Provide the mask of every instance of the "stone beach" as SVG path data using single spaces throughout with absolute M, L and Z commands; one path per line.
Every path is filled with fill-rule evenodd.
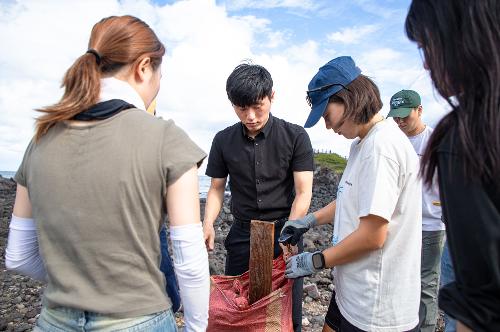
M 31 331 L 39 314 L 41 306 L 41 296 L 43 292 L 44 285 L 27 277 L 14 274 L 6 270 L 4 258 L 8 232 L 8 227 L 14 202 L 16 185 L 14 181 L 0 176 L 0 331 Z M 321 331 L 333 287 L 329 268 L 310 277 L 305 277 L 304 284 L 303 317 L 303 331 Z M 230 196 L 226 196 L 223 208 L 215 224 L 216 238 L 214 251 L 209 254 L 210 274 L 223 274 L 224 269 L 225 251 L 223 242 L 233 221 L 229 208 Z M 314 211 L 330 203 L 335 197 L 340 175 L 333 172 L 326 168 L 317 167 L 314 174 L 313 195 L 310 211 Z M 312 229 L 304 235 L 304 246 L 306 251 L 322 250 L 329 246 L 332 233 L 332 225 L 326 225 Z M 176 319 L 179 326 L 183 325 L 182 313 L 176 313 Z M 201 199 L 200 204 L 202 215 L 204 210 L 205 199 Z M 440 322 L 438 331 L 442 331 L 442 323 Z

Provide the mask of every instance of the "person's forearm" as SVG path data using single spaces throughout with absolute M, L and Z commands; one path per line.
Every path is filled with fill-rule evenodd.
M 44 264 L 39 251 L 37 232 L 35 221 L 32 219 L 22 218 L 18 217 L 13 214 L 9 228 L 9 232 L 7 246 L 5 253 L 5 265 L 7 269 L 30 277 L 42 281 L 46 281 L 46 272 Z
M 373 251 L 380 249 L 383 245 L 374 234 L 371 234 L 358 228 L 358 229 L 349 235 L 336 245 L 326 249 L 323 252 L 325 259 L 325 264 L 327 268 L 348 263 L 355 261 Z
M 330 223 L 332 223 L 335 216 L 336 205 L 336 201 L 334 201 L 329 204 L 321 209 L 316 211 L 313 213 L 317 221 L 317 225 L 322 225 Z
M 203 243 L 203 235 L 200 223 L 180 226 L 174 226 L 170 227 L 170 235 L 172 243 L 175 271 L 179 286 L 182 301 L 184 309 L 184 318 L 186 326 L 185 331 L 205 331 L 208 323 L 208 316 L 210 284 L 208 256 Z
M 292 204 L 291 211 L 288 219 L 291 220 L 295 220 L 297 219 L 305 216 L 309 208 L 311 200 L 312 194 L 312 192 L 300 192 L 302 193 L 297 193 L 294 200 Z
M 204 219 L 203 223 L 213 225 L 220 212 L 223 203 L 224 195 L 224 186 L 222 189 L 218 188 L 210 188 L 207 194 L 205 209 Z

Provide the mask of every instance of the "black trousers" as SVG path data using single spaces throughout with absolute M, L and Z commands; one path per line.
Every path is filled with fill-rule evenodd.
M 225 274 L 232 276 L 239 275 L 245 272 L 249 269 L 250 246 L 250 221 L 235 220 L 224 242 L 225 247 L 227 251 L 225 266 Z M 303 282 L 303 277 L 295 279 L 292 291 L 292 319 L 295 332 L 301 332 L 302 314 L 302 304 Z M 286 219 L 280 219 L 275 224 L 274 233 L 274 258 L 278 257 L 282 252 L 281 248 L 278 241 L 279 236 Z M 302 240 L 298 244 L 299 252 L 303 252 L 303 245 Z

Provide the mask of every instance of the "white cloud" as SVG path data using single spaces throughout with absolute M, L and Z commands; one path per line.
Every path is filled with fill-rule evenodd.
M 264 65 L 272 74 L 276 92 L 276 98 L 272 111 L 275 116 L 303 125 L 308 114 L 305 92 L 308 83 L 319 67 L 335 56 L 347 54 L 352 55 L 360 67 L 378 83 L 386 105 L 393 91 L 411 85 L 424 91 L 424 115 L 431 119 L 439 118 L 442 113 L 426 75 L 419 64 L 411 61 L 405 54 L 381 44 L 367 52 L 359 47 L 348 48 L 352 44 L 324 43 L 319 40 L 304 40 L 299 42 L 292 40 L 294 26 L 275 29 L 270 19 L 256 14 L 234 16 L 226 8 L 230 4 L 222 5 L 212 0 L 188 0 L 160 6 L 145 0 L 43 1 L 21 0 L 14 3 L 0 3 L 0 102 L 0 170 L 15 170 L 21 161 L 24 150 L 33 132 L 35 109 L 58 101 L 61 95 L 59 85 L 65 71 L 77 57 L 85 52 L 91 28 L 102 17 L 127 14 L 138 16 L 150 25 L 167 47 L 167 52 L 162 65 L 163 78 L 157 108 L 160 116 L 174 119 L 206 152 L 210 149 L 211 141 L 216 132 L 238 121 L 224 91 L 226 80 L 233 68 L 245 59 L 252 59 L 256 63 Z M 334 151 L 347 157 L 350 141 L 325 130 L 321 119 L 318 125 L 308 130 L 314 147 Z M 232 5 L 283 7 L 309 10 L 315 6 L 314 1 L 233 1 Z
M 287 8 L 307 10 L 314 10 L 318 7 L 313 0 L 269 0 L 265 1 L 259 0 L 227 0 L 226 5 L 229 10 L 239 10 L 249 8 L 259 9 L 280 8 Z
M 305 59 L 314 59 L 318 48 L 309 42 L 301 52 L 310 54 L 305 57 L 268 56 L 257 39 L 268 40 L 265 49 L 282 47 L 289 32 L 269 29 L 270 20 L 251 16 L 229 16 L 224 7 L 215 5 L 215 1 L 195 0 L 178 2 L 171 5 L 156 6 L 146 1 L 127 1 L 106 0 L 75 4 L 62 1 L 43 3 L 32 1 L 19 2 L 2 12 L 0 24 L 0 41 L 5 51 L 0 52 L 0 135 L 0 169 L 14 170 L 20 162 L 25 148 L 33 132 L 34 118 L 37 114 L 32 109 L 54 103 L 61 97 L 61 91 L 58 86 L 65 71 L 77 57 L 85 52 L 91 27 L 104 16 L 129 14 L 136 15 L 149 23 L 168 49 L 162 67 L 163 78 L 158 100 L 158 114 L 166 118 L 173 118 L 204 150 L 209 151 L 212 138 L 217 131 L 237 121 L 226 95 L 225 82 L 232 69 L 244 59 L 251 59 L 266 66 L 271 72 L 276 82 L 294 80 L 294 62 L 304 63 Z M 295 109 L 286 99 L 277 104 L 283 104 L 283 109 Z M 301 71 L 306 75 L 308 65 L 303 63 Z M 303 103 L 303 85 L 300 89 L 300 99 Z M 279 67 L 286 76 L 284 80 L 280 77 Z M 294 49 L 288 45 L 285 50 Z M 283 90 L 288 90 L 285 84 Z
M 362 39 L 371 34 L 377 31 L 380 28 L 376 25 L 366 25 L 362 26 L 357 26 L 345 28 L 341 29 L 341 31 L 333 32 L 327 35 L 327 39 L 332 42 L 338 42 L 348 44 L 355 44 L 359 43 Z
M 388 19 L 399 16 L 404 18 L 406 14 L 406 10 L 396 9 L 393 8 L 394 6 L 389 7 L 381 5 L 381 1 L 375 0 L 352 0 L 352 2 L 365 12 L 374 15 L 381 17 L 385 19 Z
M 276 48 L 285 45 L 286 41 L 288 38 L 288 33 L 287 33 L 283 31 L 270 31 L 267 35 L 268 41 L 265 45 L 265 47 L 272 48 Z
M 409 57 L 405 53 L 389 48 L 376 48 L 365 54 L 361 54 L 357 62 L 363 73 L 373 79 L 379 87 L 384 105 L 381 113 L 386 116 L 389 111 L 389 100 L 393 94 L 403 89 L 411 89 L 417 91 L 420 95 L 422 99 L 422 105 L 424 109 L 423 116 L 424 123 L 434 127 L 441 118 L 449 111 L 449 107 L 433 88 L 429 74 L 422 66 L 417 57 L 413 58 Z

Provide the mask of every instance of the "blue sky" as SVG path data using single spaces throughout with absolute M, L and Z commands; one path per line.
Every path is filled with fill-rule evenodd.
M 270 20 L 274 28 L 278 30 L 288 30 L 293 36 L 294 41 L 303 42 L 310 39 L 321 40 L 320 36 L 330 32 L 357 25 L 374 24 L 381 23 L 385 18 L 394 17 L 397 12 L 402 19 L 405 15 L 409 1 L 363 1 L 342 0 L 338 1 L 297 1 L 295 7 L 290 3 L 287 7 L 286 1 L 276 1 L 273 8 L 273 2 L 261 1 L 216 1 L 220 4 L 225 5 L 231 13 L 243 15 L 253 15 L 257 17 L 264 17 Z M 399 33 L 401 21 L 393 21 L 392 26 L 399 26 Z M 391 28 L 391 24 L 384 23 L 386 28 Z
M 0 112 L 0 170 L 16 170 L 33 132 L 34 119 L 37 115 L 32 109 L 57 102 L 61 95 L 60 84 L 63 74 L 73 61 L 85 51 L 90 31 L 94 23 L 105 16 L 129 14 L 138 16 L 149 24 L 168 48 L 162 67 L 162 86 L 158 99 L 158 112 L 161 117 L 174 119 L 207 153 L 215 132 L 235 123 L 237 119 L 225 95 L 225 80 L 235 66 L 246 58 L 265 66 L 273 75 L 276 98 L 271 110 L 274 115 L 302 125 L 309 114 L 304 94 L 308 83 L 319 67 L 336 56 L 351 55 L 366 75 L 370 76 L 379 86 L 384 104 L 382 114 L 387 114 L 390 96 L 399 90 L 413 88 L 422 95 L 425 121 L 433 126 L 445 113 L 447 108 L 444 102 L 438 98 L 422 65 L 416 46 L 408 41 L 404 32 L 404 22 L 410 1 L 402 0 L 353 0 L 349 1 L 297 0 L 216 0 L 157 1 L 139 0 L 100 0 L 78 1 L 50 0 L 21 0 L 17 1 L 0 1 Z M 348 154 L 350 141 L 326 130 L 321 119 L 316 126 L 308 131 L 315 148 L 335 151 L 344 156 Z

